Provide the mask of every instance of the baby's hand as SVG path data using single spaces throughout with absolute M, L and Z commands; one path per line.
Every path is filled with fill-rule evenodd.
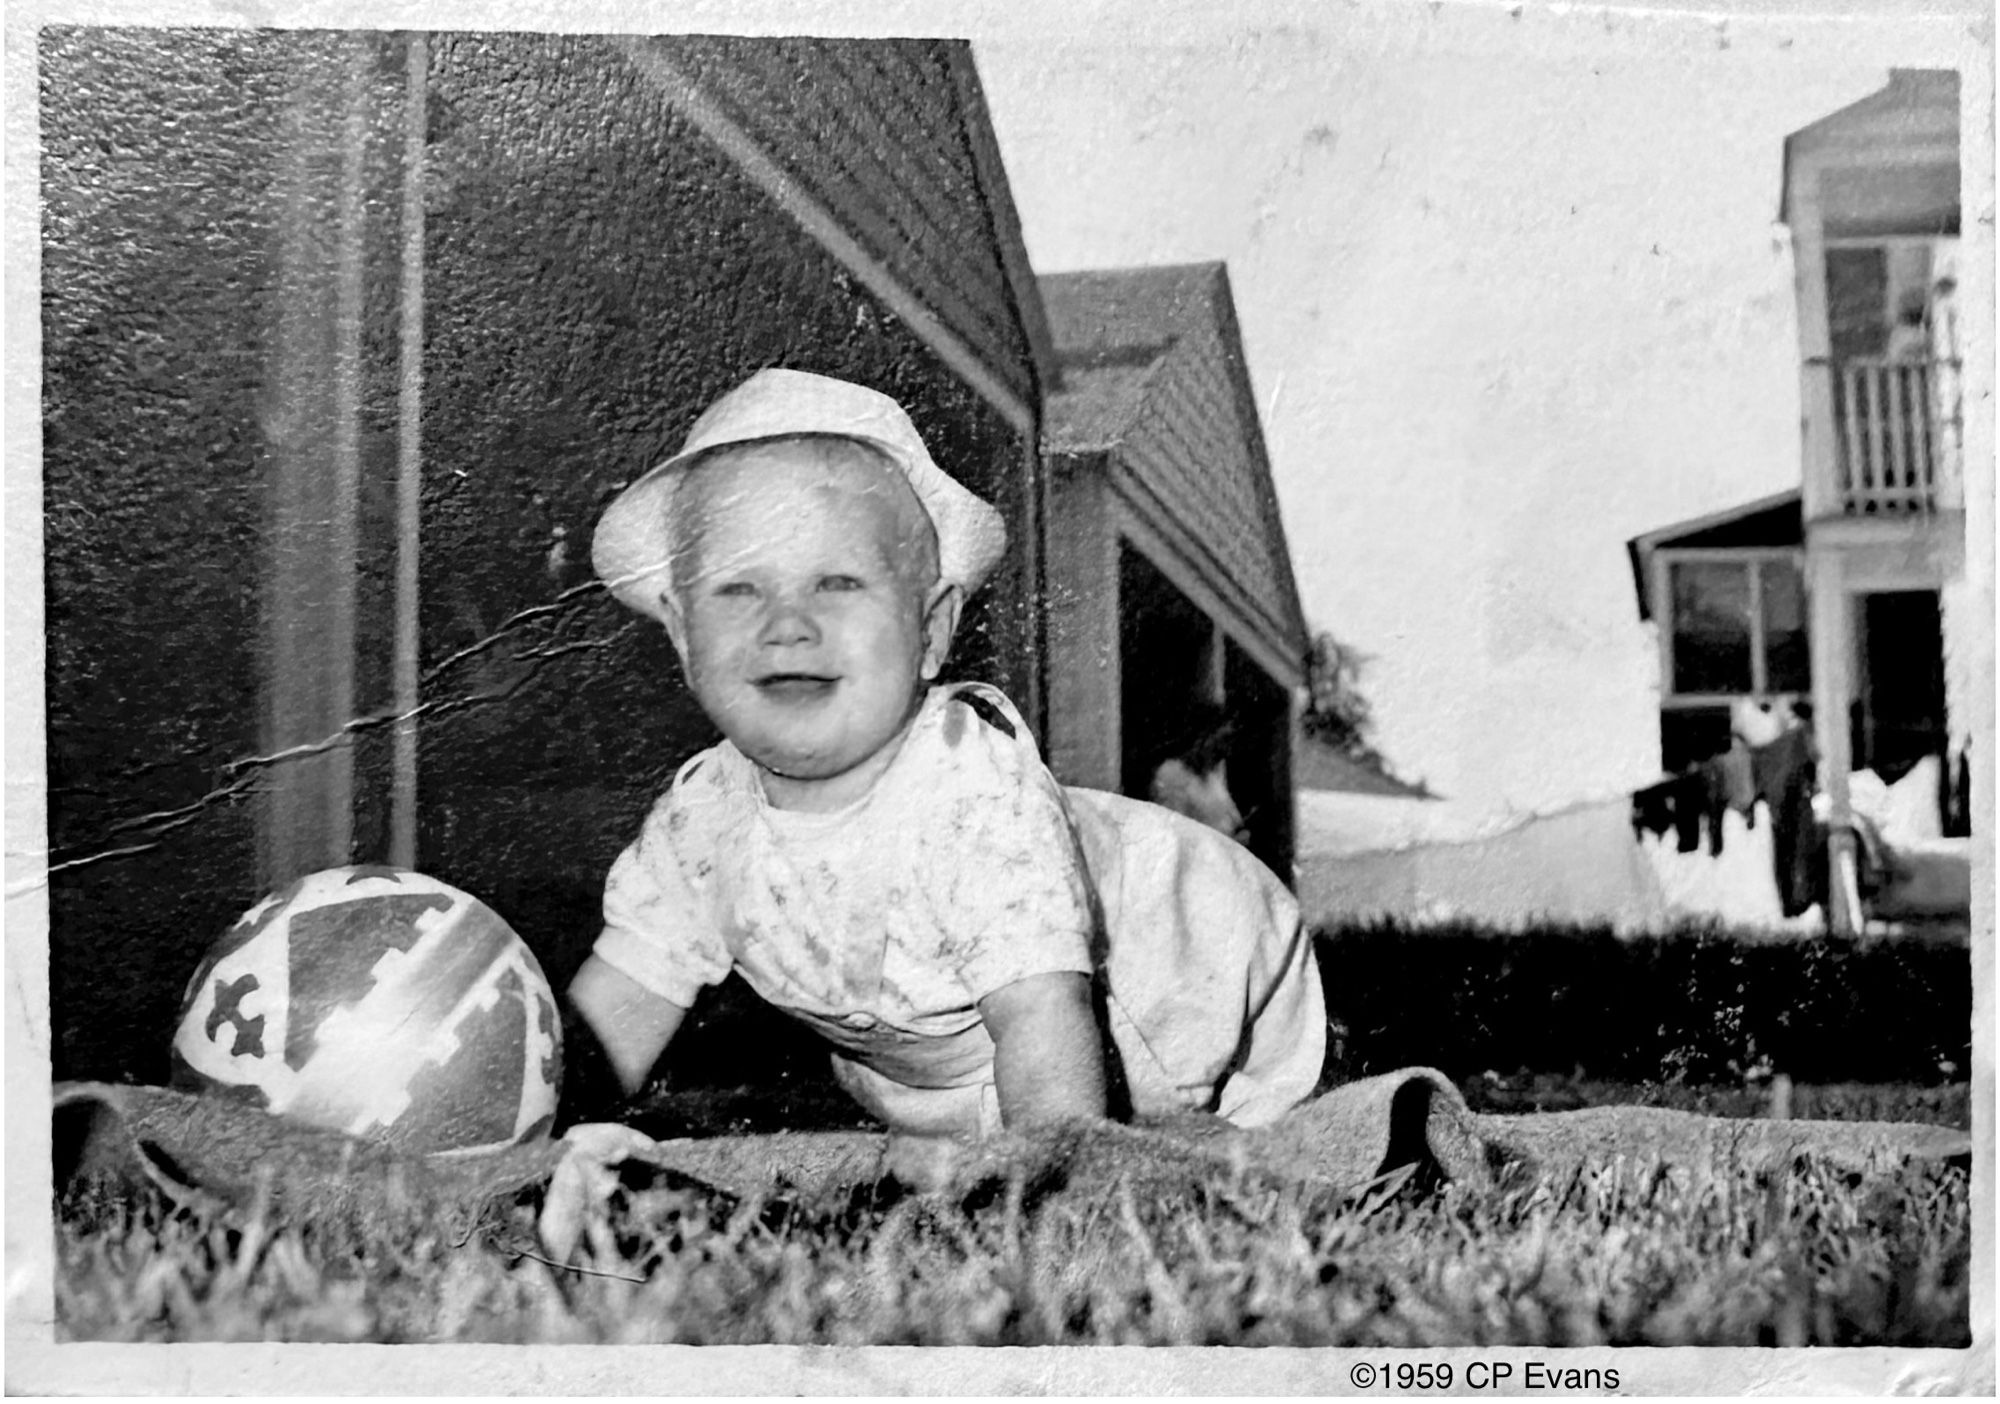
M 590 1123 L 572 1127 L 562 1139 L 567 1153 L 553 1173 L 537 1223 L 537 1232 L 546 1253 L 556 1263 L 567 1263 L 582 1242 L 588 1222 L 602 1215 L 618 1183 L 617 1166 L 630 1158 L 645 1158 L 657 1149 L 657 1142 L 630 1127 L 616 1123 Z

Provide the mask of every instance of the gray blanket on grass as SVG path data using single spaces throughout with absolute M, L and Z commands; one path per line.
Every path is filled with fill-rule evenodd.
M 1244 1130 L 1198 1115 L 1144 1126 L 1080 1126 L 1032 1137 L 1008 1137 L 959 1151 L 934 1168 L 933 1188 L 966 1193 L 977 1185 L 1036 1178 L 1041 1183 L 1122 1182 L 1135 1190 L 1171 1194 L 1189 1176 L 1222 1168 L 1265 1181 L 1351 1195 L 1416 1172 L 1474 1184 L 1555 1183 L 1594 1166 L 1654 1163 L 1695 1175 L 1783 1170 L 1801 1156 L 1856 1174 L 1885 1173 L 1911 1161 L 1970 1156 L 1970 1134 L 1916 1123 L 1728 1119 L 1630 1105 L 1558 1113 L 1479 1114 L 1442 1074 L 1424 1067 L 1364 1078 L 1331 1091 L 1267 1128 Z M 301 1126 L 254 1108 L 173 1090 L 86 1082 L 58 1084 L 53 1098 L 79 1173 L 141 1176 L 180 1202 L 242 1209 L 258 1201 L 289 1218 L 334 1214 L 377 1220 L 400 1209 L 445 1227 L 550 1179 L 566 1159 L 615 1142 L 613 1160 L 641 1162 L 737 1198 L 768 1194 L 784 1185 L 804 1194 L 877 1181 L 892 1167 L 879 1132 L 820 1132 L 651 1141 L 630 1131 L 583 1151 L 581 1143 L 543 1142 L 478 1156 L 407 1156 L 361 1139 Z

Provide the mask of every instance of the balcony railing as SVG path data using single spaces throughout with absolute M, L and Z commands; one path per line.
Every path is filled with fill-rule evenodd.
M 1956 361 L 1894 360 L 1871 356 L 1827 363 L 1832 385 L 1835 474 L 1839 500 L 1846 515 L 1868 516 L 1928 513 L 1942 506 L 1957 506 L 1959 402 Z

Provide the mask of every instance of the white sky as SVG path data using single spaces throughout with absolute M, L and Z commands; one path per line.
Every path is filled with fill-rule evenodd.
M 1656 645 L 1639 620 L 1623 543 L 1634 534 L 1798 484 L 1797 364 L 1789 249 L 1777 216 L 1784 135 L 1883 86 L 1890 66 L 1956 66 L 1966 61 L 1964 24 L 1647 16 L 1630 11 L 1559 13 L 1456 3 L 1264 6 L 1255 20 L 1149 22 L 1138 6 L 1098 6 L 1062 31 L 976 37 L 973 47 L 1036 270 L 1227 260 L 1307 619 L 1375 657 L 1366 679 L 1387 756 L 1447 795 L 1495 807 L 1543 808 L 1626 789 L 1657 774 Z

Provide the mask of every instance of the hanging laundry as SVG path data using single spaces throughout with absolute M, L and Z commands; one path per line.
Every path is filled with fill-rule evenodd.
M 1942 831 L 1946 836 L 1961 837 L 1970 835 L 1971 782 L 1969 756 L 1970 742 L 1958 746 L 1947 757 L 1943 804 Z
M 1675 813 L 1674 824 L 1678 852 L 1685 853 L 1696 852 L 1700 847 L 1702 824 L 1709 800 L 1709 785 L 1702 767 L 1696 766 L 1684 771 L 1674 782 L 1672 796 Z
M 1675 834 L 1677 851 L 1687 853 L 1699 851 L 1705 830 L 1711 857 L 1723 853 L 1724 835 L 1723 814 L 1733 806 L 1748 816 L 1754 813 L 1755 793 L 1751 775 L 1749 750 L 1738 743 L 1739 755 L 1712 758 L 1688 767 L 1678 774 L 1633 792 L 1631 818 L 1635 839 L 1649 833 L 1661 838 L 1671 829 Z
M 1728 751 L 1717 757 L 1712 762 L 1718 769 L 1727 807 L 1736 810 L 1754 827 L 1757 794 L 1750 747 L 1741 737 L 1735 737 Z
M 1729 808 L 1728 780 L 1723 770 L 1720 757 L 1713 757 L 1697 766 L 1702 784 L 1701 824 L 1708 832 L 1708 849 L 1711 857 L 1720 857 L 1724 849 L 1724 830 L 1723 817 Z
M 1756 797 L 1769 805 L 1773 829 L 1774 875 L 1784 916 L 1791 917 L 1824 900 L 1826 883 L 1825 838 L 1812 813 L 1815 770 L 1810 730 L 1802 726 L 1792 728 L 1767 745 L 1751 749 Z
M 1675 826 L 1675 810 L 1673 795 L 1677 780 L 1665 780 L 1633 792 L 1632 799 L 1631 821 L 1635 840 L 1649 833 L 1656 837 L 1662 837 Z
M 1791 708 L 1784 703 L 1757 702 L 1747 698 L 1740 698 L 1731 705 L 1730 716 L 1732 736 L 1743 741 L 1748 748 L 1754 749 L 1769 745 L 1779 739 L 1792 723 Z

